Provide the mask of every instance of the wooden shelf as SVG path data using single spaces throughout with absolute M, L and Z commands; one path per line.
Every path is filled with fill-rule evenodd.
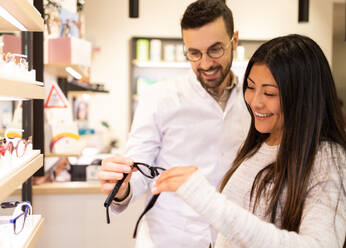
M 44 155 L 40 154 L 31 159 L 29 162 L 24 165 L 19 167 L 4 178 L 3 177 L 0 181 L 0 202 L 2 201 L 14 191 L 15 191 L 17 187 L 23 183 L 30 177 L 40 168 L 42 167 L 43 163 L 43 156 Z
M 45 71 L 58 77 L 72 77 L 65 69 L 68 67 L 70 67 L 80 74 L 82 77 L 83 78 L 88 78 L 89 76 L 89 67 L 81 65 L 73 64 L 44 64 L 44 67 Z
M 159 62 L 151 61 L 141 61 L 133 60 L 132 62 L 134 66 L 141 68 L 189 68 L 191 67 L 189 62 L 176 62 L 158 61 Z
M 0 96 L 4 97 L 8 97 L 26 99 L 44 99 L 45 97 L 45 90 L 44 86 L 42 86 L 35 84 L 35 82 L 31 83 L 20 81 L 4 78 L 0 78 Z
M 37 241 L 41 234 L 43 230 L 44 222 L 44 218 L 40 217 L 33 230 L 23 246 L 23 248 L 32 248 L 36 246 Z M 32 217 L 39 217 L 34 215 L 33 215 Z
M 27 0 L 0 0 L 0 6 L 4 8 L 26 28 L 27 28 L 27 31 L 40 31 L 40 32 L 44 31 L 44 21 L 41 15 L 33 5 Z M 22 31 L 14 26 L 4 19 L 0 17 L 0 31 Z
M 45 153 L 45 157 L 78 157 L 82 154 L 80 153 L 63 153 L 59 154 L 55 153 Z
M 35 247 L 38 239 L 41 234 L 43 230 L 44 218 L 40 215 L 30 215 L 31 221 L 27 218 L 24 225 L 24 229 L 19 233 L 17 235 L 13 234 L 13 230 L 12 223 L 2 229 L 0 233 L 2 242 L 1 243 L 2 247 L 15 247 L 28 248 Z M 0 216 L 5 217 L 4 220 L 9 218 L 12 216 Z
M 48 194 L 48 195 L 59 194 L 100 194 L 102 193 L 100 184 L 98 181 L 92 182 L 79 182 L 75 181 L 77 182 L 62 182 L 46 183 L 38 185 L 34 185 L 33 187 L 33 191 L 35 195 Z
M 34 185 L 33 188 L 33 194 L 38 195 L 44 195 L 67 194 L 102 194 L 101 188 L 101 184 L 97 181 L 75 181 L 71 182 L 57 182 L 43 183 L 38 185 Z M 17 195 L 21 194 L 21 188 L 17 188 L 13 193 L 13 195 Z

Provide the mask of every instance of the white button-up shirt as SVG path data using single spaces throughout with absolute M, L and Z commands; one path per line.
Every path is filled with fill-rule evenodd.
M 228 169 L 229 169 L 239 147 L 246 137 L 250 123 L 250 115 L 245 105 L 242 90 L 242 81 L 239 81 L 232 91 L 224 111 L 215 100 L 201 85 L 191 70 L 184 78 L 162 82 L 151 87 L 149 92 L 140 99 L 136 112 L 127 146 L 126 156 L 137 162 L 142 162 L 168 169 L 177 166 L 196 165 L 212 185 L 218 187 Z M 207 247 L 215 240 L 215 236 L 209 224 L 175 194 L 171 192 L 163 192 L 152 209 L 146 214 L 137 237 L 136 247 L 174 248 L 199 247 Z M 140 173 L 133 173 L 131 180 L 132 196 L 131 202 L 136 199 L 145 192 L 150 190 L 155 179 L 149 180 Z M 118 213 L 124 210 L 124 206 L 114 207 L 113 203 L 112 211 Z M 150 192 L 147 200 L 151 198 Z

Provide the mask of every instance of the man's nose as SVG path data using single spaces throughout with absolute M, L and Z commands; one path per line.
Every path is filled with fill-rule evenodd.
M 202 55 L 200 63 L 200 68 L 206 70 L 208 70 L 213 64 L 213 59 L 209 57 L 206 53 L 202 53 Z

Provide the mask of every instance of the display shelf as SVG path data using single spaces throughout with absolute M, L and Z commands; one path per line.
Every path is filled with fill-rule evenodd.
M 109 91 L 104 89 L 103 86 L 104 88 L 103 84 L 91 83 L 77 82 L 73 82 L 67 82 L 63 83 L 66 85 L 58 85 L 63 87 L 60 88 L 66 88 L 67 92 L 75 92 L 75 94 L 79 94 L 88 92 L 89 93 L 109 93 Z
M 102 193 L 101 190 L 101 186 L 99 182 L 98 181 L 92 182 L 62 182 L 46 183 L 38 185 L 33 185 L 33 190 L 34 194 L 39 194 L 37 195 L 46 194 L 50 195 L 55 194 L 83 194 L 98 193 Z
M 28 30 L 21 30 L 2 18 L 0 18 L 0 31 L 44 31 L 44 21 L 40 14 L 32 4 L 27 0 L 0 0 L 0 6 L 6 10 Z
M 46 71 L 51 74 L 56 76 L 57 77 L 72 77 L 66 70 L 66 68 L 70 67 L 71 68 L 81 75 L 82 78 L 88 78 L 89 76 L 89 67 L 81 65 L 75 64 L 45 64 L 44 66 Z
M 0 179 L 0 201 L 4 200 L 8 196 L 14 191 L 16 190 L 16 188 L 24 182 L 36 172 L 43 164 L 43 154 L 39 154 L 35 156 L 25 164 L 19 167 L 4 178 Z
M 44 218 L 40 217 L 42 216 L 33 215 L 33 217 L 38 217 L 38 219 L 36 222 L 32 232 L 31 232 L 24 245 L 23 244 L 23 248 L 32 248 L 36 246 L 37 241 L 41 234 L 43 230 L 44 222 Z
M 54 153 L 45 153 L 45 157 L 78 157 L 82 154 L 80 153 L 60 153 L 62 154 Z
M 159 61 L 141 61 L 133 60 L 132 63 L 135 66 L 141 68 L 189 68 L 191 67 L 189 62 L 177 62 Z
M 44 220 L 41 215 L 30 215 L 26 220 L 23 230 L 19 233 L 15 235 L 13 232 L 13 224 L 2 225 L 0 231 L 0 247 L 13 247 L 28 248 L 35 247 L 38 239 L 41 234 L 43 230 Z M 1 216 L 1 219 L 7 219 L 12 216 Z M 27 219 L 31 217 L 31 220 Z
M 45 195 L 68 194 L 95 194 L 102 193 L 101 188 L 101 184 L 97 181 L 74 181 L 72 182 L 55 182 L 43 183 L 38 185 L 34 185 L 33 188 L 33 193 L 36 195 Z M 13 192 L 13 195 L 18 195 L 21 193 L 21 189 L 19 188 Z
M 4 78 L 0 78 L 0 96 L 5 97 L 21 98 L 28 99 L 44 99 L 45 97 L 45 90 L 44 86 L 41 86 L 37 84 L 40 82 L 27 82 L 10 79 Z

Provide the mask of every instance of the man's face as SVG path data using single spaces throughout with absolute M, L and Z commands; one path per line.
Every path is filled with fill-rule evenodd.
M 234 38 L 232 42 L 227 32 L 223 18 L 221 16 L 213 22 L 205 25 L 199 28 L 182 30 L 182 34 L 186 51 L 194 53 L 202 52 L 202 57 L 197 61 L 190 61 L 192 68 L 198 79 L 204 87 L 217 91 L 217 90 L 226 86 L 230 76 L 230 69 L 232 64 L 233 56 L 232 50 L 236 47 L 238 39 L 237 32 L 234 33 Z M 218 58 L 211 58 L 207 53 L 208 49 L 210 54 L 211 50 L 220 48 L 224 49 L 224 54 Z

